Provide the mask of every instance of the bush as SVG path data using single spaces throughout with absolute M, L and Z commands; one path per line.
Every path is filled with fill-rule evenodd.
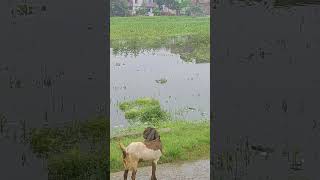
M 142 16 L 146 15 L 148 11 L 147 8 L 141 7 L 136 10 L 136 15 L 142 15 Z
M 110 6 L 110 16 L 127 16 L 129 15 L 128 6 L 128 2 L 125 0 L 112 0 Z
M 161 12 L 160 8 L 158 7 L 156 8 L 155 9 L 154 7 L 153 12 L 155 16 L 160 16 Z
M 189 16 L 204 16 L 205 14 L 202 8 L 198 5 L 194 6 L 190 6 L 186 11 L 186 14 Z

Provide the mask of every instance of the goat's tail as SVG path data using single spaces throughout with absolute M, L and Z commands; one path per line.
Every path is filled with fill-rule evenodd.
M 121 150 L 124 155 L 126 154 L 126 149 L 124 145 L 119 141 L 118 143 Z

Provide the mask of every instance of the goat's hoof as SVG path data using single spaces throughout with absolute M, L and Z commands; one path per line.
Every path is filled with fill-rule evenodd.
M 151 179 L 152 180 L 157 180 L 157 178 L 152 176 Z

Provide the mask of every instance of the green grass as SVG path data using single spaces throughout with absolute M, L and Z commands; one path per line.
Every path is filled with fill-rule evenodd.
M 164 16 L 148 17 L 142 16 L 144 17 L 111 17 L 110 34 L 111 46 L 113 49 L 113 54 L 129 55 L 130 54 L 137 55 L 142 52 L 163 48 L 170 49 L 171 53 L 179 54 L 183 60 L 189 62 L 195 59 L 197 63 L 208 63 L 210 60 L 210 17 L 194 17 L 184 16 L 172 17 Z
M 204 159 L 209 158 L 210 154 L 210 125 L 209 121 L 194 122 L 182 121 L 167 121 L 159 124 L 156 128 L 169 128 L 172 130 L 169 132 L 160 134 L 163 145 L 163 149 L 164 153 L 160 159 L 159 163 L 168 163 L 180 161 L 186 161 L 191 160 Z M 110 171 L 114 172 L 123 170 L 123 168 L 121 152 L 118 146 L 118 140 L 111 140 L 110 147 Z M 123 137 L 120 141 L 126 145 L 134 141 L 143 141 L 142 135 L 141 137 Z M 128 129 L 128 131 L 133 132 L 131 131 L 142 132 L 145 127 L 139 126 L 140 127 Z M 140 166 L 149 165 L 151 164 L 142 163 Z
M 110 34 L 111 41 L 118 40 L 123 40 L 134 39 L 138 38 L 144 40 L 157 40 L 163 38 L 182 36 L 192 36 L 196 35 L 209 37 L 210 31 L 210 17 L 192 17 L 182 16 L 176 17 L 158 16 L 160 17 L 154 16 L 156 17 L 111 17 Z

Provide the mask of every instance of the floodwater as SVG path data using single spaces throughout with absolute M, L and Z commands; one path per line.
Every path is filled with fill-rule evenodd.
M 113 49 L 111 49 L 111 78 L 110 82 L 111 104 L 110 110 L 111 123 L 111 127 L 126 127 L 128 123 L 123 114 L 118 107 L 118 103 L 142 97 L 152 97 L 159 100 L 163 108 L 169 112 L 176 119 L 192 120 L 209 119 L 210 101 L 210 63 L 196 63 L 196 61 L 187 62 L 180 58 L 180 54 L 172 53 L 170 49 L 160 48 L 159 49 L 144 51 L 137 54 L 119 54 L 113 53 Z M 165 79 L 164 83 L 159 82 L 160 79 Z

